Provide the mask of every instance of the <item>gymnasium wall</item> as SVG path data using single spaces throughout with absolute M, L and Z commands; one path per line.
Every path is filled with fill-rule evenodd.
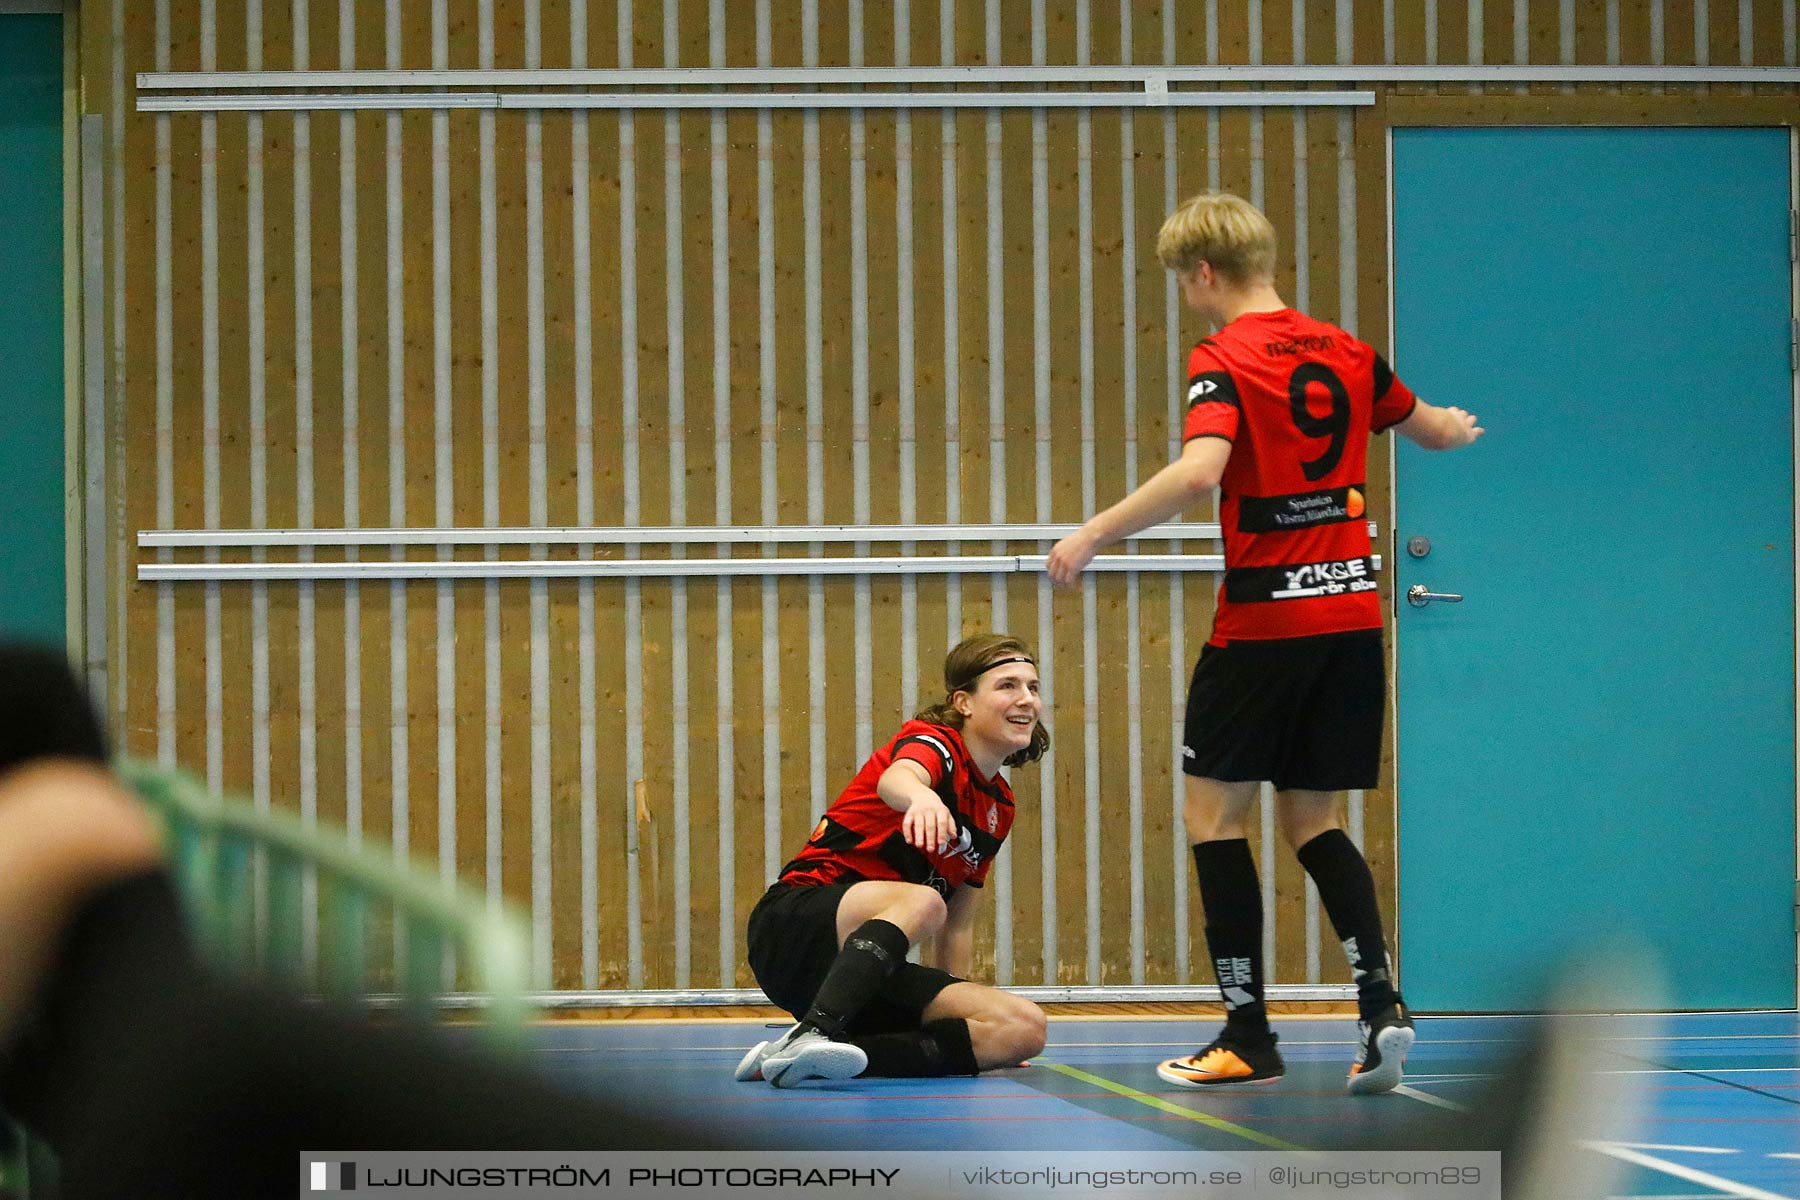
M 105 377 L 111 707 L 130 753 L 184 764 L 219 786 L 387 841 L 530 911 L 545 977 L 561 990 L 748 987 L 741 921 L 860 760 L 937 687 L 943 652 L 963 633 L 1002 627 L 1039 647 L 1055 747 L 1043 764 L 1012 772 L 1022 811 L 981 918 L 977 970 L 1007 984 L 1209 984 L 1199 903 L 1178 819 L 1180 698 L 1210 623 L 1216 573 L 1118 572 L 1056 594 L 1034 574 L 139 583 L 143 562 L 576 559 L 583 545 L 140 550 L 141 530 L 1075 523 L 1149 475 L 1175 452 L 1187 347 L 1202 333 L 1153 257 L 1154 232 L 1174 201 L 1207 186 L 1238 191 L 1265 207 L 1282 237 L 1278 287 L 1290 302 L 1387 344 L 1386 128 L 1402 112 L 1460 120 L 1792 120 L 1794 89 L 1376 83 L 1374 106 L 999 110 L 137 112 L 137 72 L 711 66 L 1556 63 L 1794 65 L 1795 0 L 1694 3 L 1136 3 L 850 0 L 848 4 L 539 0 L 386 4 L 92 0 L 80 9 L 84 110 L 100 127 Z M 1348 981 L 1329 926 L 1265 812 L 1261 824 L 1275 984 Z M 1394 806 L 1387 778 L 1346 803 L 1392 913 Z M 1047 541 L 832 544 L 821 555 L 1043 554 Z M 643 546 L 643 558 L 759 558 L 762 547 L 705 543 Z M 1369 506 L 1391 555 L 1386 448 L 1376 443 Z M 1217 542 L 1143 542 L 1145 552 L 1218 553 Z

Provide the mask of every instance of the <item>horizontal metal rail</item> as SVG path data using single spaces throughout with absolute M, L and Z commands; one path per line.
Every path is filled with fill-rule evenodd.
M 1077 530 L 1078 524 L 958 524 L 777 526 L 712 527 L 396 528 L 242 530 L 139 530 L 136 543 L 143 548 L 326 547 L 396 545 L 435 547 L 580 544 L 632 546 L 690 543 L 763 544 L 883 542 L 1042 541 L 1059 539 Z M 1217 540 L 1223 535 L 1218 522 L 1162 524 L 1128 536 L 1125 540 Z M 1369 522 L 1369 533 L 1376 536 L 1376 523 Z
M 866 556 L 825 558 L 621 560 L 437 561 L 386 561 L 266 563 L 139 563 L 138 580 L 152 582 L 562 578 L 683 578 L 1037 573 L 1043 571 L 1047 555 L 987 555 L 983 556 Z M 1152 573 L 1217 572 L 1225 568 L 1223 555 L 1135 554 L 1098 556 L 1088 565 L 1088 571 Z M 1375 569 L 1380 570 L 1381 556 L 1374 556 Z
M 1364 91 L 1175 91 L 1163 89 L 1089 91 L 921 92 L 686 92 L 487 93 L 473 92 L 139 95 L 136 109 L 141 112 L 422 110 L 630 110 L 907 109 L 1349 107 L 1373 106 L 1375 93 Z
M 143 72 L 136 76 L 138 91 L 393 87 L 421 89 L 660 86 L 664 87 L 841 86 L 1136 84 L 1147 87 L 1177 83 L 1575 82 L 1610 83 L 1800 83 L 1800 69 L 1789 67 L 1542 65 L 1271 65 L 1197 66 L 924 66 L 916 67 L 549 69 L 196 72 Z

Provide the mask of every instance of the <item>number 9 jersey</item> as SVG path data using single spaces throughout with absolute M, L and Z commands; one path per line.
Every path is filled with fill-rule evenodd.
M 1211 643 L 1309 636 L 1381 627 L 1381 613 L 1366 514 L 1366 466 L 1369 437 L 1409 417 L 1417 400 L 1374 349 L 1342 330 L 1292 309 L 1242 315 L 1192 350 L 1183 440 L 1215 436 L 1233 443 L 1223 476 L 1220 514 L 1227 567 L 1219 595 Z

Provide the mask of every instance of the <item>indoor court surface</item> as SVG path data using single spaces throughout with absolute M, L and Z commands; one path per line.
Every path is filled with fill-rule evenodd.
M 973 1078 L 813 1082 L 785 1092 L 730 1077 L 742 1052 L 783 1026 L 733 1021 L 615 1021 L 547 1026 L 538 1040 L 546 1068 L 566 1084 L 618 1098 L 628 1094 L 646 1110 L 741 1134 L 744 1148 L 884 1149 L 1257 1150 L 1311 1147 L 1352 1137 L 1393 1135 L 1432 1109 L 1474 1102 L 1489 1072 L 1520 1035 L 1514 1018 L 1422 1016 L 1405 1086 L 1387 1097 L 1350 1098 L 1341 1089 L 1357 1036 L 1350 1018 L 1276 1018 L 1289 1073 L 1279 1082 L 1204 1093 L 1165 1085 L 1154 1073 L 1158 1060 L 1189 1051 L 1212 1035 L 1215 1017 L 1201 1019 L 1051 1019 L 1049 1047 L 1030 1067 Z M 1613 1153 L 1631 1163 L 1614 1194 L 1635 1197 L 1800 1197 L 1800 1015 L 1790 1012 L 1617 1018 L 1594 1069 L 1640 1075 L 1650 1116 L 1631 1142 L 1616 1145 Z

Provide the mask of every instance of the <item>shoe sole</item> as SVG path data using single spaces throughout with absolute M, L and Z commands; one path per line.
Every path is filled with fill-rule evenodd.
M 739 1063 L 734 1073 L 734 1079 L 739 1082 L 752 1081 L 760 1078 L 762 1059 L 771 1042 L 764 1041 L 756 1044 Z
M 1385 1028 L 1376 1035 L 1376 1047 L 1380 1057 L 1380 1066 L 1372 1070 L 1355 1073 L 1349 1077 L 1348 1089 L 1351 1094 L 1368 1095 L 1384 1093 L 1392 1090 L 1400 1084 L 1403 1076 L 1404 1060 L 1416 1038 L 1416 1031 L 1412 1028 L 1397 1025 Z
M 808 1079 L 840 1080 L 856 1076 L 867 1067 L 867 1056 L 861 1049 L 847 1043 L 825 1042 L 808 1045 L 791 1059 L 772 1065 L 765 1060 L 763 1067 L 763 1078 L 777 1088 L 790 1088 Z
M 1267 1084 L 1275 1082 L 1283 1076 L 1285 1070 L 1272 1074 L 1259 1074 L 1243 1076 L 1219 1077 L 1207 1080 L 1194 1079 L 1175 1072 L 1164 1063 L 1158 1066 L 1157 1075 L 1164 1081 L 1180 1087 L 1195 1089 L 1212 1088 L 1237 1084 Z

